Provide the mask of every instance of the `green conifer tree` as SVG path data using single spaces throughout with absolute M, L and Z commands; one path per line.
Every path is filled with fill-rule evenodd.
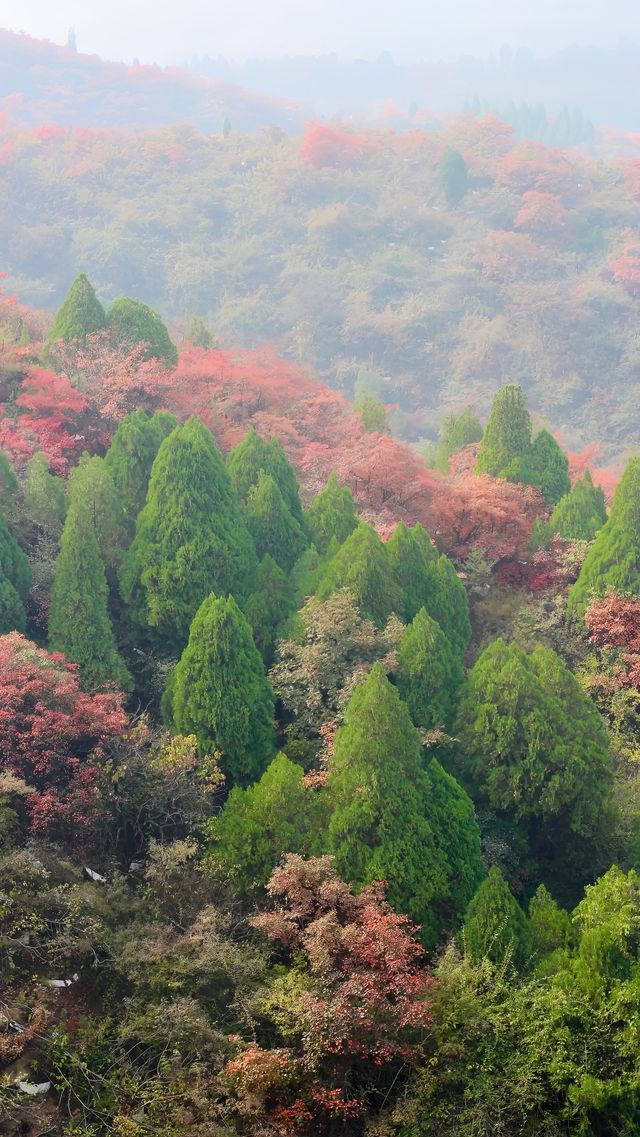
M 531 956 L 532 946 L 531 930 L 526 916 L 516 901 L 498 868 L 494 866 L 479 887 L 466 912 L 463 935 L 466 952 L 474 963 L 478 963 L 485 957 L 499 966 L 508 958 L 516 969 L 525 968 Z
M 476 472 L 516 481 L 527 480 L 531 454 L 531 423 L 522 387 L 509 384 L 499 390 L 494 398 L 489 418 L 485 430 L 476 466 Z
M 12 630 L 24 631 L 26 623 L 25 607 L 31 583 L 31 572 L 27 558 L 8 528 L 4 515 L 0 511 L 0 627 L 2 634 Z
M 115 300 L 107 314 L 107 324 L 117 340 L 128 346 L 133 346 L 143 343 L 147 346 L 143 358 L 150 359 L 155 358 L 169 367 L 176 366 L 178 359 L 177 349 L 170 339 L 167 329 L 160 316 L 144 302 L 127 297 Z
M 48 460 L 44 454 L 39 451 L 27 462 L 24 492 L 25 515 L 31 523 L 48 532 L 54 539 L 58 539 L 61 533 L 66 513 L 67 503 L 63 480 L 51 474 Z
M 453 904 L 451 879 L 453 870 L 442 848 L 443 833 L 435 834 L 435 824 L 442 825 L 442 794 L 438 794 L 438 808 L 433 807 L 434 788 L 430 774 L 423 768 L 419 738 L 396 689 L 390 684 L 380 664 L 375 664 L 365 681 L 356 688 L 347 708 L 344 725 L 337 733 L 327 786 L 333 809 L 328 829 L 328 845 L 344 878 L 360 886 L 375 880 L 388 880 L 390 903 L 420 924 L 425 945 L 434 946 L 444 930 L 442 911 L 448 909 L 450 927 Z M 470 859 L 478 862 L 468 871 L 471 880 L 480 869 L 477 828 L 468 848 Z M 474 834 L 473 821 L 469 833 Z
M 49 618 L 49 641 L 51 650 L 64 652 L 68 659 L 78 664 L 82 683 L 88 690 L 110 684 L 125 690 L 131 686 L 130 677 L 117 649 L 108 611 L 108 585 L 95 531 L 89 511 L 80 505 L 69 508 L 62 534 L 52 591 Z
M 296 608 L 296 591 L 284 573 L 272 557 L 267 554 L 263 558 L 258 567 L 255 590 L 248 599 L 244 607 L 245 614 L 251 626 L 255 644 L 262 656 L 266 667 L 270 666 L 273 661 L 276 643 L 280 630 Z
M 281 445 L 277 439 L 271 439 L 268 444 L 252 427 L 243 440 L 230 453 L 227 460 L 227 469 L 239 500 L 245 502 L 251 488 L 257 484 L 261 472 L 270 475 L 276 483 L 293 517 L 304 529 L 304 517 L 299 495 L 299 488 L 295 472 L 288 460 Z
M 442 554 L 435 561 L 431 561 L 428 566 L 429 587 L 425 606 L 429 614 L 439 625 L 447 641 L 462 659 L 466 652 L 471 636 L 471 625 L 467 592 L 453 564 L 446 555 Z
M 441 424 L 435 462 L 435 468 L 444 473 L 449 472 L 449 463 L 452 456 L 472 444 L 481 441 L 483 436 L 483 428 L 473 406 L 468 406 L 458 414 L 452 413 L 445 416 Z
M 603 595 L 609 588 L 621 593 L 640 594 L 640 456 L 630 460 L 615 493 L 608 520 L 600 530 L 582 566 L 579 576 L 568 597 L 568 615 L 581 620 L 592 595 Z
M 410 530 L 402 520 L 396 527 L 386 544 L 387 554 L 403 596 L 401 615 L 405 622 L 410 622 L 424 605 L 428 603 L 432 591 L 429 567 L 437 562 L 438 554 L 424 530 L 418 524 Z
M 317 789 L 305 786 L 303 769 L 280 752 L 264 772 L 259 781 L 245 789 L 233 787 L 221 812 L 208 823 L 205 830 L 209 843 L 205 864 L 207 872 L 220 884 L 227 887 L 233 896 L 252 897 L 265 886 L 273 870 L 286 853 L 294 852 L 306 856 L 320 855 L 323 851 L 324 832 L 327 820 L 325 795 Z
M 332 472 L 325 487 L 310 505 L 306 515 L 306 523 L 312 539 L 319 553 L 323 554 L 334 536 L 341 545 L 359 523 L 351 491 L 339 482 L 336 474 Z
M 408 708 L 415 726 L 427 729 L 443 726 L 446 730 L 450 729 L 454 718 L 458 694 L 463 680 L 463 670 L 459 656 L 446 639 L 438 624 L 431 618 L 423 606 L 405 630 L 399 648 L 397 681 L 399 691 Z
M 455 206 L 464 198 L 468 189 L 468 167 L 462 155 L 447 145 L 441 157 L 438 169 L 440 184 L 449 206 Z
M 356 397 L 353 405 L 353 409 L 360 419 L 365 433 L 390 433 L 385 404 L 379 396 L 371 391 L 366 391 Z
M 286 456 L 283 447 L 278 439 L 272 437 L 267 446 L 267 464 L 264 471 L 273 477 L 292 515 L 302 528 L 304 528 L 304 514 L 300 500 L 299 485 L 295 471 Z
M 470 902 L 485 874 L 481 851 L 481 838 L 473 803 L 468 795 L 452 775 L 444 770 L 436 759 L 432 758 L 427 767 L 430 784 L 428 810 L 437 846 L 447 867 L 447 885 L 446 894 L 437 905 L 443 928 L 453 928 Z
M 569 493 L 571 488 L 568 470 L 568 460 L 566 455 L 553 437 L 547 430 L 543 429 L 536 435 L 532 447 L 529 462 L 529 480 L 531 484 L 539 488 L 547 504 L 553 506 L 565 495 Z
M 56 315 L 51 329 L 45 341 L 44 358 L 47 363 L 51 362 L 51 351 L 57 340 L 62 340 L 66 343 L 82 343 L 86 337 L 103 328 L 106 323 L 105 311 L 86 275 L 82 273 L 76 277 L 62 305 Z
M 570 493 L 559 500 L 552 513 L 548 525 L 550 533 L 556 533 L 565 540 L 592 540 L 606 522 L 607 518 L 604 491 L 598 486 L 594 485 L 590 471 L 586 469 L 582 477 L 576 481 Z
M 120 422 L 105 457 L 105 461 L 111 473 L 120 500 L 129 539 L 133 537 L 137 516 L 144 506 L 152 467 L 161 443 L 177 426 L 177 419 L 168 412 L 157 412 L 151 415 L 146 410 L 136 410 L 128 415 Z
M 171 682 L 171 713 L 175 729 L 182 734 L 195 734 L 201 754 L 220 752 L 222 768 L 233 784 L 247 785 L 263 773 L 275 753 L 274 714 L 274 697 L 248 623 L 232 597 L 218 598 L 212 593 L 202 602 L 192 622 L 188 643 L 175 669 Z
M 531 930 L 533 951 L 539 962 L 556 950 L 566 948 L 571 944 L 573 936 L 571 919 L 567 911 L 559 907 L 545 886 L 541 883 L 529 904 L 529 922 Z
M 171 651 L 181 651 L 188 638 L 191 621 L 205 598 L 213 591 L 224 595 L 231 593 L 241 602 L 253 589 L 257 565 L 254 547 L 221 457 L 210 432 L 199 419 L 193 418 L 176 428 L 161 444 L 153 464 L 145 506 L 138 517 L 134 541 L 125 555 L 120 574 L 122 596 L 137 624 L 155 629 L 156 637 Z
M 272 476 L 261 471 L 256 482 L 249 490 L 244 508 L 245 519 L 259 558 L 269 554 L 286 572 L 290 572 L 293 566 L 308 546 L 307 538 L 300 524 L 294 517 L 287 505 L 278 485 Z
M 348 588 L 362 616 L 367 616 L 381 627 L 392 612 L 402 612 L 402 594 L 385 546 L 376 532 L 370 525 L 361 523 L 349 536 L 328 564 L 321 580 L 317 595 L 322 600 L 341 588 Z
M 69 476 L 68 485 L 69 508 L 77 508 L 85 511 L 94 530 L 103 563 L 110 583 L 114 583 L 123 557 L 126 543 L 126 530 L 122 508 L 109 467 L 103 458 L 84 454 Z
M 12 519 L 15 511 L 15 504 L 18 492 L 18 482 L 13 468 L 4 452 L 0 449 L 0 510 L 7 519 Z

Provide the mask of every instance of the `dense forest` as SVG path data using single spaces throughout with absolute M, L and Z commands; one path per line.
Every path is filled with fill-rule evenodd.
M 630 458 L 616 487 L 593 468 L 593 450 L 568 456 L 549 431 L 533 424 L 522 386 L 502 384 L 483 424 L 472 406 L 445 416 L 430 461 L 389 433 L 386 403 L 365 385 L 352 403 L 274 352 L 221 351 L 203 320 L 193 319 L 177 347 L 157 311 L 127 296 L 105 306 L 85 274 L 78 276 L 52 321 L 6 294 L 0 299 L 2 418 L 0 422 L 0 1062 L 0 1125 L 6 1134 L 315 1137 L 444 1137 L 635 1134 L 640 1124 L 638 1065 L 640 954 L 640 800 L 638 712 L 640 665 L 640 458 Z

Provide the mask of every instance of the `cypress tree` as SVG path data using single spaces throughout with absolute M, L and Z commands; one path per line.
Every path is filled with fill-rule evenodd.
M 70 475 L 68 483 L 69 509 L 76 507 L 85 511 L 94 530 L 103 563 L 110 581 L 115 582 L 117 570 L 123 558 L 126 541 L 126 529 L 121 505 L 109 467 L 103 458 L 84 454 Z
M 364 431 L 368 433 L 390 433 L 386 407 L 382 399 L 372 391 L 365 391 L 357 396 L 353 404 L 354 411 L 360 419 Z
M 60 536 L 64 522 L 67 504 L 63 480 L 50 473 L 48 458 L 42 453 L 37 453 L 27 462 L 24 494 L 25 512 L 29 521 L 47 531 L 56 539 Z
M 257 483 L 251 487 L 247 496 L 244 512 L 248 528 L 255 544 L 257 555 L 261 558 L 268 554 L 287 572 L 291 571 L 292 567 L 308 546 L 306 535 L 288 507 L 278 485 L 272 476 L 261 471 Z
M 400 614 L 406 623 L 414 619 L 419 610 L 428 602 L 432 591 L 429 567 L 437 562 L 438 555 L 426 533 L 418 524 L 410 530 L 402 520 L 396 527 L 386 544 L 387 554 L 402 592 L 403 602 Z
M 370 525 L 361 523 L 349 536 L 329 563 L 322 577 L 317 595 L 322 600 L 341 588 L 348 588 L 361 614 L 370 618 L 381 627 L 392 613 L 402 611 L 402 595 L 385 546 L 376 532 Z
M 220 752 L 222 768 L 233 783 L 246 785 L 260 776 L 275 753 L 274 716 L 274 697 L 248 623 L 232 597 L 218 598 L 212 593 L 202 602 L 192 622 L 188 642 L 176 667 L 171 682 L 171 715 L 177 732 L 196 735 L 201 754 Z
M 332 472 L 325 487 L 312 502 L 306 514 L 306 523 L 312 539 L 319 553 L 324 554 L 332 538 L 342 544 L 359 523 L 352 495 L 350 489 L 340 483 L 335 472 Z
M 328 779 L 328 790 L 333 809 L 328 829 L 328 843 L 342 877 L 359 886 L 375 880 L 388 880 L 390 903 L 420 924 L 425 945 L 434 946 L 444 930 L 442 911 L 453 909 L 452 869 L 442 848 L 443 833 L 435 834 L 435 826 L 444 823 L 441 811 L 442 795 L 438 796 L 438 808 L 433 808 L 433 785 L 429 772 L 423 768 L 419 738 L 401 698 L 378 662 L 354 693 L 347 707 L 344 726 L 338 731 Z M 477 831 L 468 851 L 472 861 L 479 847 Z M 470 879 L 475 876 L 475 868 L 469 868 Z
M 468 795 L 452 775 L 444 770 L 436 759 L 432 758 L 426 767 L 430 782 L 429 813 L 437 846 L 447 867 L 447 885 L 446 894 L 438 904 L 443 928 L 455 926 L 459 917 L 464 912 L 485 874 L 481 851 L 481 839 L 473 803 Z
M 300 499 L 299 486 L 296 474 L 284 451 L 279 439 L 272 438 L 267 445 L 267 464 L 264 472 L 272 476 L 278 487 L 291 513 L 300 526 L 304 529 L 304 515 Z
M 462 412 L 445 416 L 441 425 L 435 463 L 436 469 L 444 473 L 448 473 L 450 460 L 452 456 L 473 443 L 481 441 L 483 436 L 483 428 L 473 406 L 467 406 Z
M 114 684 L 122 690 L 131 686 L 130 677 L 117 649 L 108 612 L 108 585 L 95 531 L 89 512 L 79 504 L 69 509 L 62 534 L 52 591 L 49 618 L 49 641 L 51 650 L 64 652 L 68 659 L 78 664 L 82 683 L 88 689 Z
M 539 960 L 556 950 L 568 947 L 574 937 L 570 915 L 557 904 L 545 886 L 541 883 L 529 904 L 529 922 L 532 935 L 533 951 Z
M 446 639 L 461 659 L 464 657 L 471 637 L 471 627 L 467 592 L 452 563 L 446 555 L 442 554 L 428 565 L 428 592 L 425 606 L 429 614 L 439 625 Z
M 536 435 L 532 446 L 529 462 L 529 482 L 539 488 L 548 505 L 554 506 L 563 496 L 569 493 L 571 488 L 568 469 L 569 465 L 567 457 L 551 434 L 545 428 Z
M 438 169 L 440 184 L 449 206 L 455 206 L 464 198 L 468 189 L 468 166 L 460 153 L 447 146 L 441 157 Z
M 405 630 L 400 644 L 397 681 L 399 691 L 408 708 L 415 726 L 427 729 L 442 726 L 449 730 L 454 719 L 457 698 L 463 678 L 463 671 L 459 656 L 445 638 L 438 624 L 431 618 L 423 606 Z
M 0 511 L 4 514 L 5 518 L 12 518 L 14 512 L 16 499 L 18 492 L 18 482 L 13 468 L 4 452 L 0 449 Z
M 640 456 L 630 460 L 615 493 L 609 518 L 599 532 L 582 566 L 579 576 L 568 597 L 568 614 L 575 618 L 582 618 L 592 595 L 602 595 L 609 589 L 622 593 L 640 594 Z
M 463 934 L 466 951 L 473 962 L 478 963 L 485 957 L 500 966 L 507 956 L 518 970 L 525 967 L 530 959 L 532 948 L 531 930 L 526 916 L 513 896 L 498 868 L 493 866 L 471 901 L 466 913 Z
M 556 533 L 565 540 L 592 540 L 607 520 L 605 497 L 601 487 L 594 485 L 589 469 L 586 469 L 582 477 L 576 481 L 571 491 L 558 502 L 551 515 L 548 525 L 550 533 Z
M 138 517 L 135 538 L 124 559 L 120 574 L 122 596 L 136 622 L 156 630 L 157 637 L 171 650 L 181 650 L 187 640 L 192 619 L 205 598 L 213 591 L 222 594 L 232 593 L 239 600 L 245 599 L 253 589 L 256 567 L 255 550 L 219 452 L 207 427 L 199 419 L 194 418 L 176 428 L 161 444 L 152 467 L 146 503 Z
M 147 305 L 141 301 L 126 297 L 115 300 L 107 315 L 107 325 L 114 334 L 117 340 L 124 344 L 134 346 L 142 343 L 147 346 L 143 358 L 150 359 L 155 358 L 170 367 L 175 366 L 178 360 L 177 349 L 170 339 L 167 329 L 159 315 Z
M 113 437 L 110 447 L 105 456 L 105 461 L 111 473 L 120 500 L 128 535 L 133 536 L 137 517 L 144 505 L 152 466 L 161 443 L 177 426 L 177 419 L 168 412 L 157 412 L 151 415 L 146 410 L 137 410 L 127 415 L 120 423 Z
M 277 439 L 271 439 L 268 444 L 252 427 L 243 440 L 230 453 L 227 460 L 227 469 L 239 500 L 245 502 L 251 488 L 257 484 L 261 473 L 270 475 L 276 483 L 292 515 L 299 525 L 304 529 L 304 517 L 299 495 L 299 488 L 295 472 L 288 460 L 281 445 Z
M 244 610 L 252 629 L 254 641 L 267 667 L 273 662 L 275 647 L 279 631 L 296 607 L 296 594 L 294 588 L 273 558 L 267 554 L 259 564 L 255 590 L 251 595 L 245 605 Z
M 522 388 L 518 385 L 508 384 L 499 390 L 494 398 L 489 418 L 485 430 L 476 466 L 476 472 L 515 481 L 522 480 L 527 473 L 531 454 L 531 422 Z
M 207 871 L 220 883 L 228 887 L 234 896 L 251 897 L 265 886 L 273 870 L 285 854 L 292 852 L 307 856 L 320 855 L 327 821 L 325 796 L 316 789 L 304 786 L 304 769 L 279 752 L 257 782 L 245 789 L 236 786 L 231 791 L 221 812 L 208 823 L 205 830 L 209 843 L 205 864 Z
M 103 328 L 106 323 L 105 311 L 86 275 L 82 272 L 74 281 L 62 305 L 56 314 L 53 325 L 46 339 L 44 355 L 46 361 L 50 361 L 50 350 L 59 339 L 67 343 L 76 342 L 82 343 L 86 337 Z
M 31 572 L 27 558 L 8 528 L 4 515 L 0 511 L 0 627 L 3 633 L 13 630 L 24 631 L 26 622 L 25 606 L 31 584 Z

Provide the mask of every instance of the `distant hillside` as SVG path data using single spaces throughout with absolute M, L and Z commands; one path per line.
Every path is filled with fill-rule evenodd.
M 234 129 L 254 130 L 273 124 L 288 128 L 297 127 L 301 121 L 300 113 L 291 102 L 248 92 L 229 81 L 212 81 L 177 69 L 164 69 L 154 66 L 134 66 L 104 61 L 98 56 L 78 53 L 70 49 L 0 29 L 0 110 L 9 110 L 13 121 L 36 126 L 44 122 L 76 126 L 148 128 L 174 123 L 188 122 L 207 132 L 221 133 L 226 118 Z

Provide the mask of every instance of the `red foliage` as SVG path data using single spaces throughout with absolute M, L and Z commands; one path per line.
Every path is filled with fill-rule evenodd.
M 634 238 L 630 238 L 625 244 L 619 254 L 609 265 L 613 281 L 622 285 L 631 296 L 635 297 L 640 294 L 640 243 Z
M 79 687 L 75 667 L 60 653 L 49 654 L 16 632 L 0 637 L 0 768 L 12 772 L 34 788 L 27 801 L 31 830 L 57 837 L 62 834 L 73 843 L 86 843 L 104 809 L 98 789 L 98 756 L 107 742 L 123 730 L 126 720 L 122 707 L 122 697 L 119 693 L 87 694 Z
M 521 207 L 515 219 L 516 228 L 531 232 L 541 236 L 555 237 L 567 229 L 568 212 L 557 195 L 534 190 L 523 194 Z
M 506 557 L 517 557 L 526 555 L 535 518 L 546 511 L 540 492 L 532 487 L 474 474 L 463 474 L 456 482 L 442 482 L 433 496 L 429 509 L 437 520 L 430 532 L 437 544 L 455 558 L 463 558 L 473 549 L 481 550 L 491 562 Z
M 564 201 L 569 202 L 584 195 L 589 186 L 589 180 L 586 171 L 567 153 L 557 149 L 549 149 L 540 144 L 531 142 L 522 142 L 500 160 L 498 169 L 497 180 L 522 194 L 533 191 L 554 195 Z
M 640 598 L 635 596 L 623 596 L 610 592 L 604 598 L 592 600 L 585 614 L 585 621 L 592 644 L 608 658 L 614 689 L 640 688 Z
M 43 368 L 31 368 L 24 379 L 16 403 L 24 412 L 16 422 L 16 428 L 23 437 L 33 442 L 33 451 L 39 450 L 46 454 L 53 468 L 64 471 L 70 459 L 87 447 L 85 437 L 81 432 L 80 417 L 88 408 L 86 397 L 74 388 L 66 376 L 56 374 Z
M 82 345 L 58 341 L 54 350 L 55 359 L 60 371 L 72 377 L 76 386 L 101 416 L 116 423 L 129 412 L 141 407 L 151 410 L 156 409 L 169 383 L 169 372 L 157 359 L 145 360 L 145 344 L 139 344 L 125 350 L 114 345 L 108 330 L 101 330 L 89 336 Z
M 374 137 L 348 130 L 343 127 L 331 126 L 319 123 L 312 123 L 307 126 L 300 149 L 300 158 L 317 169 L 326 167 L 337 168 L 347 168 L 357 164 L 366 156 L 380 149 L 380 144 Z

